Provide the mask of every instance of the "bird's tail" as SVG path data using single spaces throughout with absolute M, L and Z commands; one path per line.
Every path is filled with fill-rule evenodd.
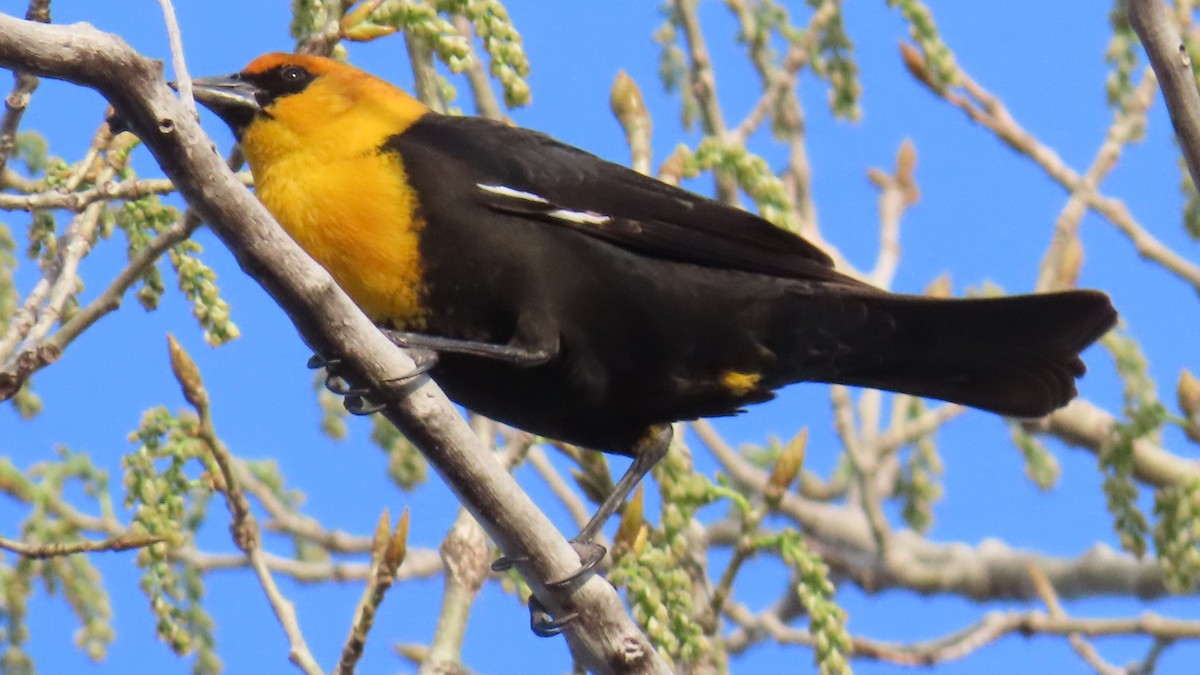
M 1094 291 L 1065 292 L 991 298 L 949 300 L 886 294 L 852 294 L 854 301 L 832 308 L 844 321 L 821 321 L 827 341 L 808 339 L 810 345 L 825 342 L 834 348 L 817 373 L 809 372 L 805 379 L 876 388 L 959 403 L 1008 416 L 1038 417 L 1066 404 L 1076 395 L 1075 380 L 1086 371 L 1078 354 L 1110 329 L 1118 317 L 1106 294 Z

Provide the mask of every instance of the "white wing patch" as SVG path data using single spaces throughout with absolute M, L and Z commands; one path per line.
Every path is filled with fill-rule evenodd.
M 502 196 L 540 204 L 550 204 L 547 200 L 533 193 L 519 190 L 501 185 L 491 185 L 481 183 L 476 186 L 486 192 Z
M 564 209 L 558 209 L 546 213 L 547 216 L 573 223 L 588 225 L 603 225 L 608 223 L 612 220 L 611 217 L 597 213 L 588 211 L 575 211 Z
M 501 197 L 521 202 L 524 206 L 520 207 L 520 212 L 525 212 L 533 205 L 538 205 L 528 212 L 537 214 L 573 225 L 600 226 L 610 223 L 612 218 L 606 215 L 590 211 L 582 211 L 560 208 L 546 199 L 536 194 L 502 185 L 493 185 L 481 183 L 477 183 L 477 187 L 484 192 Z M 516 204 L 510 203 L 506 205 L 495 205 L 500 208 L 517 208 Z

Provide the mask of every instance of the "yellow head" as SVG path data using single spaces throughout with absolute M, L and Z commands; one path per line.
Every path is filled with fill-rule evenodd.
M 234 130 L 254 172 L 291 153 L 302 152 L 322 156 L 365 150 L 368 145 L 399 133 L 430 110 L 423 104 L 387 82 L 346 64 L 330 59 L 306 55 L 271 53 L 255 58 L 242 72 L 228 76 L 196 79 L 194 83 L 196 99 L 219 115 Z
M 386 150 L 387 143 L 429 112 L 428 108 L 389 83 L 345 64 L 320 57 L 276 53 L 261 56 L 235 75 L 194 80 L 196 99 L 218 114 L 233 129 L 254 174 L 256 193 L 288 233 L 321 264 L 374 320 L 398 326 L 420 327 L 421 318 L 422 270 L 418 253 L 418 234 L 421 228 L 416 195 L 408 185 L 400 155 Z

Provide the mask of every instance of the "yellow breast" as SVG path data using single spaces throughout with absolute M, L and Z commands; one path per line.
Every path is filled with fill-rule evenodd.
M 424 327 L 422 304 L 423 282 L 418 246 L 423 223 L 418 217 L 418 198 L 409 185 L 400 156 L 384 148 L 389 138 L 402 132 L 429 111 L 426 107 L 389 84 L 354 69 L 343 68 L 328 70 L 300 94 L 283 96 L 271 103 L 243 131 L 239 140 L 255 178 L 257 195 L 295 241 L 330 272 L 334 278 L 372 320 L 412 331 Z
M 422 272 L 418 251 L 419 235 L 424 223 L 416 218 L 416 198 L 403 179 L 403 165 L 394 153 L 374 151 L 350 157 L 326 158 L 318 164 L 315 155 L 294 154 L 255 171 L 257 195 L 297 243 L 329 271 L 338 283 L 373 321 L 407 329 L 419 329 L 423 323 L 421 302 Z

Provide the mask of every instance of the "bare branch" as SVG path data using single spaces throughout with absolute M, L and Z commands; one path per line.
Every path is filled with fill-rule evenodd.
M 1169 17 L 1165 3 L 1161 0 L 1127 0 L 1127 10 L 1131 25 L 1139 36 L 1162 87 L 1169 113 L 1194 184 L 1200 190 L 1200 96 L 1190 58 L 1176 28 Z
M 808 540 L 832 569 L 872 592 L 899 586 L 920 593 L 951 593 L 974 599 L 1031 599 L 1036 597 L 1026 567 L 1034 564 L 1051 580 L 1060 596 L 1072 598 L 1105 594 L 1120 594 L 1143 598 L 1160 597 L 1168 593 L 1157 561 L 1149 557 L 1141 560 L 1099 544 L 1075 559 L 1057 558 L 1010 547 L 998 540 L 987 540 L 975 546 L 962 543 L 933 543 L 908 530 L 894 530 L 889 534 L 887 556 L 878 556 L 872 527 L 860 509 L 813 502 L 793 493 L 786 493 L 780 503 L 779 512 L 797 522 L 810 535 Z M 726 446 L 718 444 L 709 446 L 734 483 L 760 493 L 767 484 L 768 474 Z
M 77 212 L 96 201 L 113 201 L 134 200 L 151 195 L 160 195 L 174 193 L 176 189 L 173 183 L 166 179 L 130 179 L 126 181 L 99 183 L 94 186 L 83 190 L 71 191 L 55 190 L 22 194 L 0 193 L 0 210 L 64 209 Z M 250 185 L 251 179 L 248 173 L 238 174 L 245 184 Z
M 1008 635 L 1062 635 L 1079 634 L 1091 637 L 1127 635 L 1144 635 L 1167 641 L 1200 637 L 1200 622 L 1169 619 L 1149 612 L 1133 618 L 1105 619 L 1070 617 L 1052 617 L 1037 611 L 1025 612 L 989 612 L 978 622 L 944 637 L 906 644 L 882 641 L 857 636 L 851 637 L 855 656 L 906 665 L 927 666 L 960 659 Z M 813 638 L 807 631 L 788 626 L 774 610 L 756 615 L 742 605 L 732 605 L 726 614 L 741 627 L 727 638 L 731 652 L 739 652 L 764 635 L 786 644 L 813 645 Z
M 463 509 L 441 545 L 441 555 L 445 571 L 444 577 L 445 587 L 437 625 L 429 650 L 421 664 L 420 673 L 430 675 L 437 673 L 451 673 L 463 670 L 462 649 L 472 606 L 489 573 L 488 548 L 484 533 L 469 513 Z
M 1023 423 L 1025 430 L 1036 433 L 1049 433 L 1070 445 L 1097 454 L 1109 440 L 1117 422 L 1112 415 L 1088 401 L 1077 399 L 1067 406 L 1044 418 Z M 1143 482 L 1160 487 L 1174 484 L 1180 481 L 1200 479 L 1200 461 L 1186 459 L 1170 452 L 1149 438 L 1139 438 L 1133 442 L 1133 475 Z
M 1055 290 L 1073 286 L 1083 257 L 1069 255 L 1073 246 L 1079 246 L 1078 228 L 1088 207 L 1088 195 L 1097 191 L 1102 180 L 1117 164 L 1125 144 L 1131 141 L 1146 122 L 1146 115 L 1157 88 L 1157 81 L 1148 68 L 1141 81 L 1117 113 L 1106 134 L 1105 140 L 1097 152 L 1092 164 L 1081 178 L 1080 186 L 1087 189 L 1073 190 L 1055 222 L 1055 232 L 1040 268 L 1036 288 L 1040 290 Z
M 17 540 L 0 536 L 0 548 L 28 558 L 41 559 L 71 555 L 79 553 L 108 551 L 117 552 L 145 547 L 166 540 L 160 536 L 137 536 L 124 534 L 119 536 L 100 541 L 87 540 L 67 543 L 41 543 Z
M 1070 632 L 1068 636 L 1068 640 L 1075 651 L 1101 675 L 1119 675 L 1124 672 L 1106 661 L 1098 654 L 1093 645 L 1077 632 Z M 1036 592 L 1046 606 L 1052 618 L 1060 620 L 1067 618 L 1067 614 L 1062 607 L 1051 583 L 1038 568 L 1030 566 L 1029 573 Z
M 192 91 L 192 84 L 183 53 L 182 40 L 180 30 L 171 0 L 159 0 L 166 26 L 172 59 L 172 66 L 175 76 L 176 87 L 179 92 L 181 103 L 186 110 L 194 115 L 197 114 L 195 102 Z
M 8 182 L 7 162 L 15 145 L 17 132 L 22 118 L 32 96 L 38 85 L 39 79 L 34 75 L 18 70 L 14 74 L 15 82 L 12 90 L 5 100 L 5 113 L 0 122 L 0 176 L 5 179 L 0 181 L 0 185 Z M 50 21 L 49 8 L 49 0 L 31 0 L 25 16 L 27 20 L 37 21 L 45 23 Z
M 290 644 L 289 659 L 299 668 L 310 675 L 323 673 L 308 647 L 299 624 L 294 604 L 281 593 L 265 561 L 260 531 L 245 494 L 237 479 L 232 456 L 218 438 L 213 423 L 208 397 L 195 364 L 172 337 L 168 336 L 172 368 L 181 385 L 185 399 L 193 406 L 199 417 L 199 437 L 220 473 L 217 489 L 223 494 L 232 518 L 230 529 L 235 545 L 245 553 Z
M 1157 239 L 1132 216 L 1121 200 L 1105 196 L 1086 184 L 1082 177 L 1067 165 L 1055 151 L 1044 144 L 1017 123 L 1001 100 L 974 81 L 966 72 L 959 70 L 957 74 L 965 94 L 955 90 L 929 89 L 935 94 L 961 110 L 972 120 L 988 129 L 1013 149 L 1031 159 L 1066 190 L 1081 197 L 1091 209 L 1102 215 L 1130 240 L 1139 255 L 1160 265 L 1200 291 L 1200 266 L 1176 253 Z M 920 54 L 910 45 L 901 45 L 902 53 L 910 69 L 923 67 Z
M 711 136 L 723 137 L 727 130 L 716 92 L 716 82 L 711 60 L 697 14 L 697 0 L 672 0 L 670 4 L 687 41 L 691 65 L 689 70 L 688 83 L 699 106 L 704 133 Z M 737 184 L 734 179 L 718 171 L 716 177 L 718 200 L 735 206 L 738 202 Z
M 352 675 L 363 652 L 367 636 L 373 624 L 375 615 L 387 591 L 395 581 L 396 572 L 406 555 L 409 526 L 409 513 L 406 509 L 397 523 L 395 530 L 391 531 L 389 514 L 385 509 L 379 520 L 373 542 L 371 575 L 356 610 L 352 627 L 335 670 L 335 675 Z
M 550 461 L 544 450 L 539 447 L 531 447 L 526 457 L 529 464 L 542 478 L 555 496 L 566 508 L 577 525 L 581 527 L 587 523 L 591 516 L 590 511 L 576 492 L 557 470 Z

